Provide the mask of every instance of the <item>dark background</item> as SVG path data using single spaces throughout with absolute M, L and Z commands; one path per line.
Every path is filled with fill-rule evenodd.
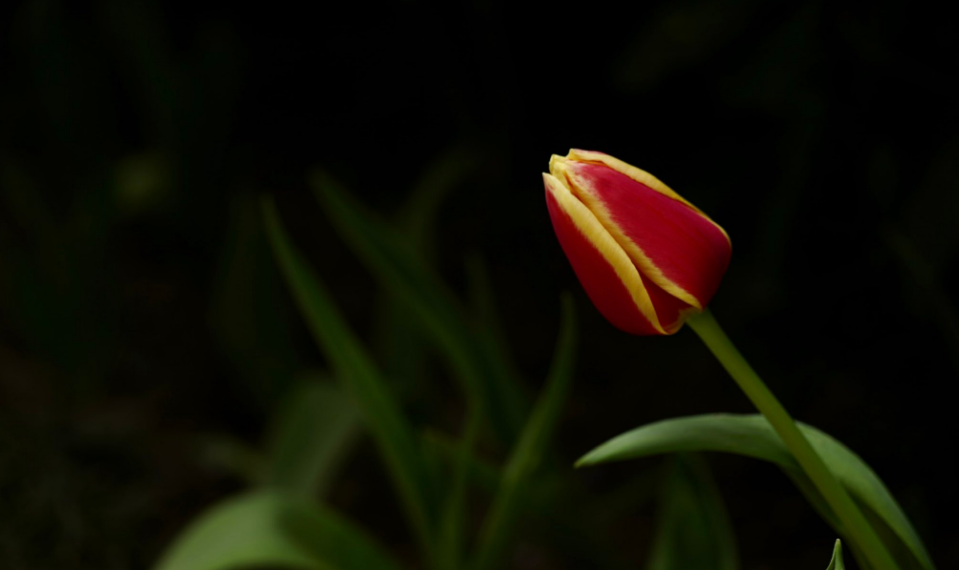
M 690 330 L 665 338 L 631 338 L 608 325 L 587 301 L 551 232 L 540 177 L 551 155 L 572 147 L 601 150 L 654 173 L 728 229 L 734 248 L 732 264 L 711 308 L 738 345 L 795 416 L 830 433 L 858 452 L 881 475 L 914 523 L 941 569 L 959 566 L 954 388 L 959 372 L 959 224 L 959 31 L 953 19 L 900 0 L 860 8 L 815 1 L 790 5 L 744 0 L 637 3 L 627 13 L 601 6 L 519 8 L 500 1 L 274 4 L 39 0 L 4 4 L 0 11 L 0 565 L 6 568 L 144 568 L 191 517 L 244 484 L 205 453 L 209 434 L 226 434 L 256 445 L 274 404 L 300 374 L 323 367 L 270 256 L 259 224 L 258 195 L 275 194 L 283 218 L 361 334 L 373 334 L 375 282 L 334 234 L 306 184 L 311 168 L 323 167 L 380 216 L 393 216 L 429 164 L 452 151 L 473 164 L 443 203 L 436 228 L 436 258 L 443 277 L 461 291 L 466 257 L 479 254 L 487 261 L 513 354 L 533 393 L 541 386 L 554 342 L 562 290 L 573 290 L 581 319 L 579 370 L 556 446 L 567 462 L 626 429 L 667 417 L 719 411 L 750 412 L 749 404 Z M 745 568 L 824 568 L 834 536 L 776 469 L 742 457 L 709 457 L 733 519 Z M 398 552 L 410 542 L 368 444 L 363 444 L 340 506 Z M 655 510 L 641 503 L 609 525 L 621 559 L 639 568 Z M 625 481 L 647 476 L 660 459 L 589 469 L 577 474 L 598 500 Z M 525 543 L 516 567 L 563 568 L 553 543 Z M 413 420 L 422 426 L 452 412 L 416 410 Z

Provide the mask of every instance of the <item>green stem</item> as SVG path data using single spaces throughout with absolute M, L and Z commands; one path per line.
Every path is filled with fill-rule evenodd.
M 898 566 L 885 546 L 847 492 L 809 443 L 785 409 L 731 342 L 710 312 L 708 310 L 686 321 L 703 341 L 747 396 L 768 421 L 835 513 L 853 542 L 860 546 L 874 570 L 897 570 Z

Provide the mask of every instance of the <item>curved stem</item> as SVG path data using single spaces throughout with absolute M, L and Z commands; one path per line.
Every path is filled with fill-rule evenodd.
M 747 396 L 768 421 L 835 513 L 853 542 L 861 548 L 874 570 L 896 570 L 898 566 L 885 546 L 847 492 L 802 434 L 789 414 L 731 342 L 710 312 L 706 310 L 701 314 L 691 318 L 687 322 L 703 341 Z

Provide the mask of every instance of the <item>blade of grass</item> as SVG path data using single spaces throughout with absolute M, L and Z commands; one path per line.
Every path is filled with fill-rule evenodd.
M 444 568 L 454 569 L 461 568 L 461 561 L 464 531 L 467 514 L 467 496 L 468 484 L 473 458 L 473 453 L 482 425 L 483 416 L 475 410 L 470 410 L 467 415 L 467 420 L 463 436 L 456 451 L 455 462 L 440 528 L 440 552 Z
M 431 271 L 420 253 L 413 249 L 403 235 L 371 217 L 325 173 L 320 172 L 313 175 L 312 182 L 318 200 L 336 230 L 386 290 L 395 295 L 416 315 L 431 338 L 442 350 L 461 385 L 469 405 L 477 405 L 490 420 L 500 442 L 514 441 L 516 431 L 504 418 L 483 374 L 483 364 L 476 354 L 475 341 L 466 323 L 465 312 L 456 298 Z
M 643 488 L 644 497 L 635 498 L 636 492 L 610 497 L 603 502 L 608 506 L 598 505 L 565 474 L 549 471 L 523 498 L 521 509 L 531 517 L 535 528 L 541 529 L 544 540 L 559 547 L 563 557 L 571 567 L 587 567 L 599 570 L 626 570 L 629 565 L 615 558 L 616 546 L 603 531 L 617 514 L 608 507 L 613 504 L 620 513 L 634 510 L 645 501 L 645 497 L 652 499 L 656 492 L 652 476 L 631 481 L 629 485 Z M 474 454 L 469 457 L 469 483 L 485 495 L 493 496 L 498 489 L 502 474 L 501 468 Z M 428 452 L 439 461 L 453 469 L 462 451 L 461 442 L 441 433 L 427 432 L 425 436 Z M 588 510 L 578 508 L 588 504 Z
M 518 507 L 539 465 L 544 457 L 570 388 L 573 364 L 575 339 L 575 316 L 571 297 L 567 295 L 563 299 L 560 331 L 547 384 L 509 458 L 498 490 L 480 533 L 474 561 L 471 567 L 475 570 L 484 570 L 497 567 L 509 544 L 519 511 Z
M 462 442 L 447 435 L 433 431 L 425 431 L 424 436 L 424 442 L 428 452 L 438 463 L 450 465 L 450 469 L 457 469 L 457 462 L 461 460 Z M 501 476 L 500 468 L 484 458 L 479 457 L 472 452 L 467 458 L 469 483 L 478 487 L 485 492 L 492 494 L 496 489 Z
M 426 463 L 412 429 L 385 384 L 377 369 L 358 340 L 342 318 L 325 288 L 291 242 L 281 224 L 275 206 L 271 200 L 265 199 L 263 208 L 268 236 L 281 269 L 302 313 L 318 345 L 330 363 L 338 379 L 342 381 L 358 405 L 367 427 L 371 432 L 386 463 L 414 533 L 430 565 L 435 563 L 433 532 L 435 505 L 432 494 L 433 487 Z
M 740 566 L 731 522 L 723 501 L 704 461 L 693 454 L 682 454 L 675 457 L 665 479 L 662 491 L 659 518 L 645 570 L 671 570 L 677 568 L 696 568 L 702 570 L 736 570 Z
M 449 192 L 461 183 L 478 164 L 476 153 L 462 147 L 455 147 L 440 154 L 429 166 L 414 186 L 400 213 L 396 216 L 395 225 L 407 238 L 412 249 L 428 262 L 433 259 L 435 219 L 442 201 Z M 379 317 L 375 337 L 375 345 L 386 370 L 396 379 L 407 384 L 426 378 L 428 371 L 426 336 L 422 331 L 410 327 L 409 323 L 417 318 L 415 312 L 410 309 L 402 298 L 382 288 L 377 302 L 378 306 L 376 313 Z
M 467 260 L 467 272 L 472 309 L 477 318 L 477 322 L 474 328 L 475 344 L 479 357 L 485 365 L 487 371 L 488 385 L 493 398 L 510 429 L 518 432 L 528 411 L 528 404 L 524 394 L 519 390 L 524 384 L 509 354 L 502 325 L 499 320 L 493 290 L 485 264 L 479 255 L 472 255 Z

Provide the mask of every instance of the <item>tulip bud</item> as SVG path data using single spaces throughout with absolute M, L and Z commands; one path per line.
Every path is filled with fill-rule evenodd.
M 731 244 L 726 232 L 702 212 L 650 174 L 603 153 L 572 149 L 566 157 L 555 155 L 550 160 L 550 174 L 544 174 L 547 204 L 557 237 L 583 287 L 600 312 L 615 326 L 628 333 L 646 335 L 675 333 L 687 318 L 702 311 L 714 295 L 730 260 Z

